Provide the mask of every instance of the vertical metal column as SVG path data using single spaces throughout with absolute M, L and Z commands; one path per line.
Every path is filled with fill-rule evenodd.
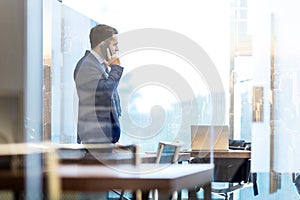
M 275 138 L 275 131 L 274 127 L 275 127 L 274 106 L 275 97 L 274 92 L 275 86 L 274 88 L 275 74 L 275 35 L 274 20 L 274 16 L 272 13 L 271 18 L 271 53 L 270 74 L 270 90 L 271 94 L 270 109 L 270 193 L 273 193 L 280 189 L 281 185 L 281 177 L 279 173 L 275 171 L 274 167 L 275 157 L 274 159 L 275 142 L 274 144 Z
M 51 86 L 52 60 L 52 12 L 53 14 L 52 7 L 52 1 L 54 0 L 43 0 L 43 111 L 42 109 L 43 117 L 43 140 L 46 141 L 44 140 L 50 141 L 51 139 Z

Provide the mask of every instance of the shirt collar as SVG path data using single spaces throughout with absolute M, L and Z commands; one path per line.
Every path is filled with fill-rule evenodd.
M 104 64 L 104 61 L 101 57 L 96 51 L 92 50 L 91 49 L 91 54 L 93 54 L 99 62 L 100 64 Z
M 92 50 L 90 51 L 92 55 L 94 55 L 96 59 L 97 59 L 100 64 L 100 65 L 104 72 L 102 72 L 106 75 L 104 76 L 108 76 L 108 72 L 110 71 L 110 67 L 109 67 L 105 64 L 103 59 L 102 58 L 96 51 Z

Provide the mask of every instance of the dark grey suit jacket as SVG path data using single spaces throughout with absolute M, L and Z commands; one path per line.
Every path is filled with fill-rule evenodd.
M 77 132 L 79 141 L 83 143 L 106 143 L 115 142 L 119 139 L 119 135 L 115 136 L 113 134 L 113 129 L 120 129 L 119 117 L 121 113 L 118 106 L 119 104 L 117 89 L 118 84 L 123 72 L 123 67 L 116 65 L 112 65 L 108 76 L 99 62 L 93 54 L 88 51 L 86 51 L 85 55 L 79 60 L 74 71 L 74 78 L 79 99 L 78 121 Z

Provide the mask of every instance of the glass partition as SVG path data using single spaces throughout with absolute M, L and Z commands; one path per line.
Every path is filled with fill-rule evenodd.
M 212 3 L 207 2 L 201 5 L 196 1 L 191 2 L 194 6 L 172 1 L 164 1 L 164 5 L 172 4 L 175 8 L 170 11 L 166 19 L 164 9 L 156 6 L 157 2 L 142 4 L 138 1 L 133 2 L 141 8 L 138 10 L 122 1 L 111 3 L 99 3 L 95 1 L 71 1 L 65 0 L 61 3 L 53 1 L 52 14 L 52 55 L 50 75 L 51 81 L 51 140 L 60 143 L 76 143 L 78 98 L 73 78 L 73 72 L 78 61 L 84 54 L 85 50 L 89 50 L 89 31 L 96 23 L 103 23 L 116 27 L 119 32 L 119 42 L 121 63 L 124 67 L 124 73 L 119 85 L 122 110 L 121 123 L 122 131 L 120 140 L 121 144 L 136 143 L 141 144 L 142 151 L 156 151 L 158 141 L 181 141 L 184 145 L 183 149 L 191 149 L 191 125 L 228 125 L 227 98 L 224 89 L 228 86 L 229 54 L 229 27 L 224 24 L 229 24 L 229 3 L 222 3 L 217 7 Z M 182 6 L 188 6 L 187 12 L 183 11 Z M 186 13 L 179 16 L 178 11 Z M 155 15 L 150 8 L 156 9 Z M 214 10 L 213 14 L 206 10 Z M 209 26 L 213 22 L 217 26 Z M 150 34 L 158 34 L 157 38 Z M 190 19 L 197 19 L 197 27 L 195 21 Z M 190 9 L 195 9 L 192 13 Z
M 275 170 L 281 172 L 300 172 L 300 158 L 299 153 L 297 150 L 297 142 L 300 138 L 299 129 L 299 123 L 300 118 L 299 113 L 299 86 L 300 60 L 298 55 L 299 49 L 299 45 L 300 40 L 298 36 L 300 30 L 296 25 L 296 19 L 299 14 L 296 10 L 300 8 L 300 2 L 288 1 L 284 3 L 276 0 L 273 9 L 274 61 L 274 118 L 275 136 L 274 140 Z M 288 163 L 283 160 L 289 159 Z
M 73 77 L 75 66 L 86 50 L 90 50 L 89 35 L 90 28 L 99 23 L 108 24 L 118 29 L 120 51 L 118 55 L 124 68 L 123 76 L 119 85 L 119 91 L 123 112 L 120 119 L 122 131 L 120 140 L 122 144 L 139 143 L 143 152 L 156 151 L 159 141 L 180 141 L 183 145 L 182 150 L 191 150 L 193 142 L 192 127 L 196 125 L 209 126 L 208 130 L 214 132 L 212 126 L 228 126 L 229 139 L 244 140 L 252 144 L 251 159 L 251 171 L 260 173 L 262 181 L 269 182 L 261 185 L 262 197 L 269 197 L 269 190 L 272 186 L 272 173 L 295 172 L 299 171 L 299 157 L 296 148 L 298 136 L 298 78 L 299 74 L 297 57 L 298 43 L 297 35 L 299 31 L 295 28 L 298 4 L 292 0 L 285 4 L 279 0 L 271 4 L 269 0 L 255 2 L 246 0 L 210 1 L 201 1 L 191 0 L 188 4 L 180 1 L 153 1 L 149 2 L 133 1 L 111 1 L 105 2 L 89 0 L 66 0 L 60 1 L 52 0 L 45 13 L 51 9 L 50 13 L 45 20 L 44 31 L 44 59 L 44 136 L 56 143 L 76 143 L 77 134 L 78 98 Z M 210 151 L 216 143 L 210 143 Z M 289 162 L 284 163 L 287 155 Z M 291 183 L 288 177 L 285 183 Z M 238 196 L 243 197 L 244 192 Z

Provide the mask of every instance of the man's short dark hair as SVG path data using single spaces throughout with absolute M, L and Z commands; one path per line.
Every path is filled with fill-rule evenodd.
M 100 43 L 111 37 L 115 34 L 119 34 L 118 33 L 117 29 L 114 28 L 104 24 L 100 24 L 98 25 L 97 25 L 91 29 L 89 37 L 90 37 L 90 41 L 91 47 L 92 49 L 98 45 Z

